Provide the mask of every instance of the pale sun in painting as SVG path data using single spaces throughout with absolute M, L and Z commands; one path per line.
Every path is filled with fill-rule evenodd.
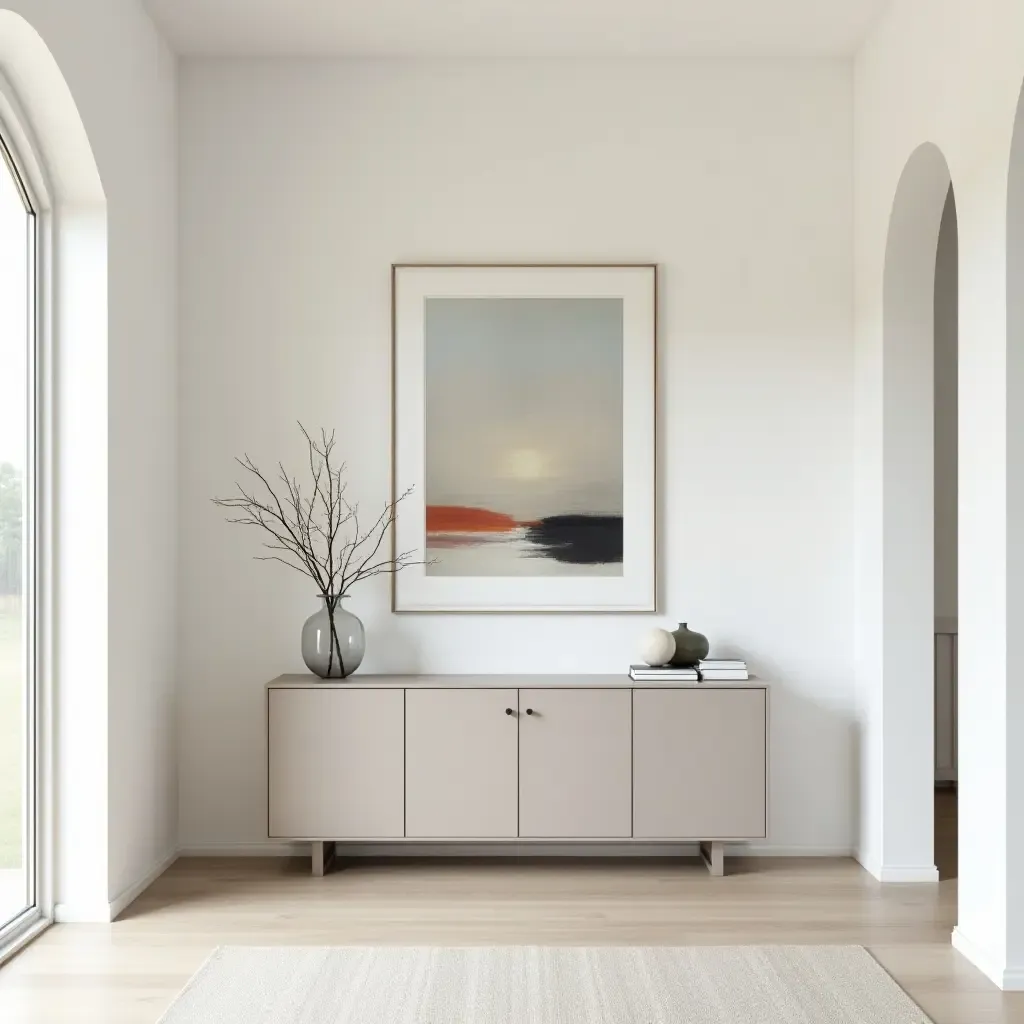
M 533 448 L 519 448 L 509 452 L 504 461 L 504 475 L 513 479 L 526 480 L 537 480 L 547 478 L 553 475 L 550 462 L 544 454 Z

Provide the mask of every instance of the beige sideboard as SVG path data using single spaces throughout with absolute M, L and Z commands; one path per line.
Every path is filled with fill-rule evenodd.
M 633 684 L 624 676 L 362 676 L 327 683 L 310 676 L 282 676 L 267 685 L 268 761 L 268 837 L 313 843 L 313 872 L 320 875 L 338 843 L 614 842 L 623 844 L 698 841 L 712 874 L 722 874 L 725 841 L 764 839 L 767 834 L 768 689 L 762 683 Z

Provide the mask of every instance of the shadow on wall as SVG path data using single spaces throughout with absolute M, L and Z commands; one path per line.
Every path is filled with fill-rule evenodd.
M 854 854 L 860 822 L 861 731 L 852 708 L 831 705 L 791 688 L 784 681 L 784 673 L 761 669 L 772 682 L 769 694 L 769 833 L 767 841 L 770 845 L 779 834 L 787 836 L 782 853 L 845 856 Z M 831 785 L 822 785 L 826 777 Z

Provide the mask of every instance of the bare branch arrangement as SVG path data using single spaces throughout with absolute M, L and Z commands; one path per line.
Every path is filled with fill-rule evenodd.
M 237 494 L 212 501 L 229 512 L 227 522 L 257 528 L 269 535 L 262 546 L 271 554 L 256 555 L 257 560 L 280 562 L 310 578 L 324 599 L 330 616 L 331 646 L 328 674 L 336 654 L 341 667 L 341 650 L 335 625 L 334 611 L 357 583 L 378 575 L 394 573 L 425 562 L 416 560 L 412 550 L 390 556 L 380 552 L 386 535 L 393 525 L 399 504 L 413 492 L 411 488 L 386 503 L 378 515 L 360 520 L 360 504 L 347 498 L 346 464 L 334 465 L 335 431 L 328 435 L 323 428 L 316 440 L 300 422 L 299 427 L 308 444 L 308 466 L 312 483 L 306 489 L 278 463 L 276 479 L 272 482 L 247 454 L 235 461 L 255 480 L 252 489 L 236 482 Z

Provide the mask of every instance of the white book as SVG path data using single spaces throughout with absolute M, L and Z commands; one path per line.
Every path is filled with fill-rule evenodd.
M 644 665 L 645 666 L 631 666 L 629 672 L 631 678 L 645 681 L 662 680 L 697 681 L 698 677 L 697 670 L 690 668 L 657 668 Z
M 698 667 L 702 670 L 734 669 L 747 670 L 747 665 L 745 661 L 738 659 L 705 659 L 699 663 Z
M 704 681 L 745 681 L 749 679 L 749 673 L 742 671 L 702 671 L 701 676 Z
M 634 673 L 630 673 L 631 678 L 640 679 L 690 679 L 695 680 L 699 678 L 697 672 L 691 673 L 675 673 L 671 674 L 661 673 L 656 674 L 652 673 L 647 673 L 638 672 Z
M 660 665 L 650 665 L 646 663 L 637 663 L 630 665 L 630 670 L 658 673 L 689 671 L 694 671 L 697 665 L 674 665 L 670 664 Z
M 667 679 L 664 677 L 655 677 L 631 676 L 631 681 L 639 683 L 665 684 L 672 683 L 686 683 L 699 685 L 700 681 L 696 676 L 692 677 L 672 677 Z
M 631 664 L 629 667 L 631 671 L 639 671 L 660 674 L 675 672 L 691 672 L 696 671 L 697 665 L 678 666 L 669 664 L 663 665 L 650 665 L 646 663 Z
M 633 664 L 628 667 L 631 672 L 640 672 L 654 674 L 660 674 L 684 672 L 692 672 L 696 671 L 696 666 L 674 666 L 670 665 L 658 666 L 654 666 L 644 663 L 642 664 Z

